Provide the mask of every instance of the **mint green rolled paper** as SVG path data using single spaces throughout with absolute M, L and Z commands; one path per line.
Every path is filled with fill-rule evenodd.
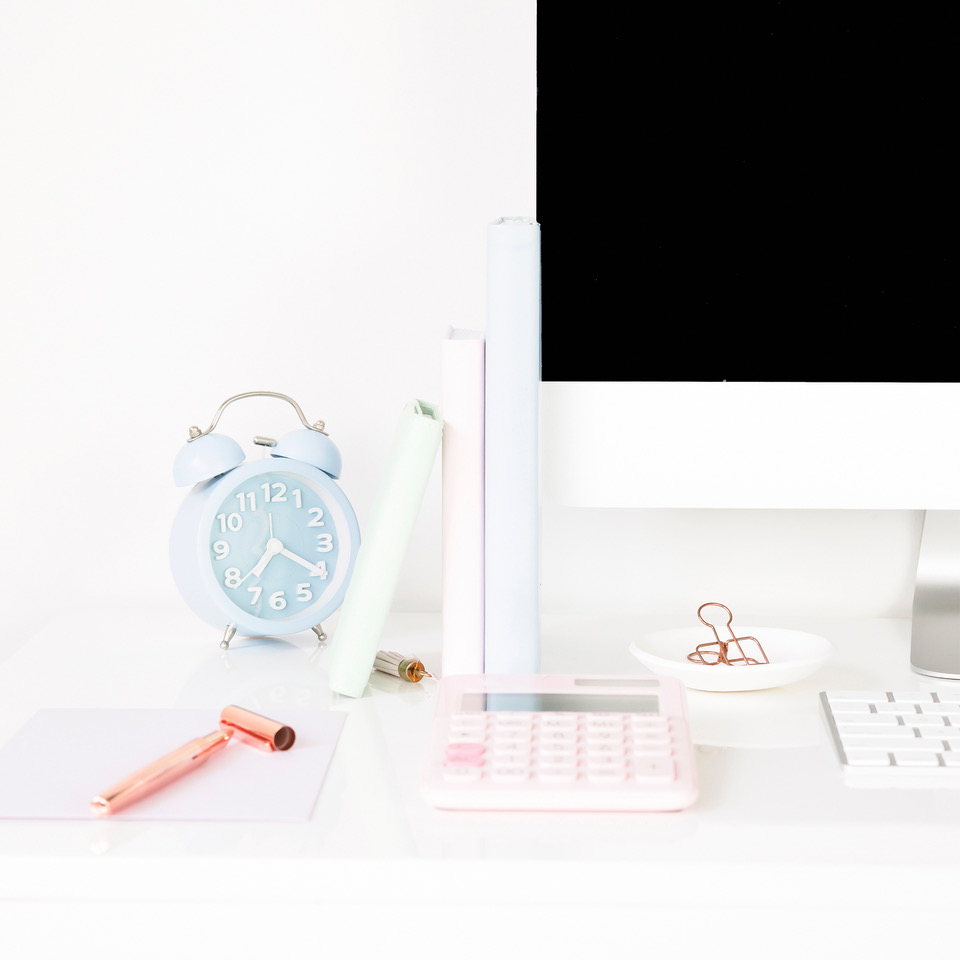
M 434 405 L 420 400 L 413 400 L 404 407 L 400 417 L 392 449 L 368 521 L 331 645 L 330 690 L 352 697 L 361 697 L 368 682 L 422 501 L 440 445 L 443 424 Z

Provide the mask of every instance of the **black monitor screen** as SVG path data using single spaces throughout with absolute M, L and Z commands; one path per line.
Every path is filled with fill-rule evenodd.
M 954 285 L 953 89 L 947 8 L 799 4 L 785 1 L 755 4 L 667 4 L 633 7 L 629 19 L 614 5 L 572 15 L 568 6 L 540 5 L 538 63 L 538 217 L 542 231 L 542 375 L 544 380 L 755 380 L 954 381 L 958 342 Z

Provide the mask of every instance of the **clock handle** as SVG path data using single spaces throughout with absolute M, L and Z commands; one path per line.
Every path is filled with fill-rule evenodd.
M 287 402 L 293 407 L 302 423 L 306 428 L 326 435 L 324 422 L 319 420 L 312 424 L 308 422 L 298 404 L 290 397 L 281 393 L 266 391 L 250 391 L 233 396 L 224 401 L 217 410 L 212 421 L 207 429 L 202 431 L 196 426 L 190 427 L 190 441 L 195 440 L 212 432 L 216 426 L 225 408 L 232 403 L 238 400 L 250 397 L 268 397 L 281 399 Z

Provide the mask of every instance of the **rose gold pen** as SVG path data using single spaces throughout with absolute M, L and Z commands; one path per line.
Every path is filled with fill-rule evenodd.
M 268 752 L 287 750 L 294 744 L 295 734 L 292 728 L 237 706 L 227 706 L 222 712 L 218 729 L 188 742 L 126 777 L 93 798 L 91 802 L 91 811 L 98 816 L 113 813 L 156 791 L 193 770 L 227 746 L 234 737 L 248 744 Z

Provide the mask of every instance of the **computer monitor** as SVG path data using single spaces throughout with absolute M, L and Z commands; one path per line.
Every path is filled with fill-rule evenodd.
M 898 13 L 778 4 L 749 5 L 667 5 L 645 10 L 628 28 L 614 10 L 570 18 L 558 8 L 540 11 L 543 41 L 538 52 L 538 219 L 542 225 L 543 381 L 953 382 L 960 366 L 950 195 L 952 152 L 947 147 L 952 113 L 950 30 L 943 12 Z

